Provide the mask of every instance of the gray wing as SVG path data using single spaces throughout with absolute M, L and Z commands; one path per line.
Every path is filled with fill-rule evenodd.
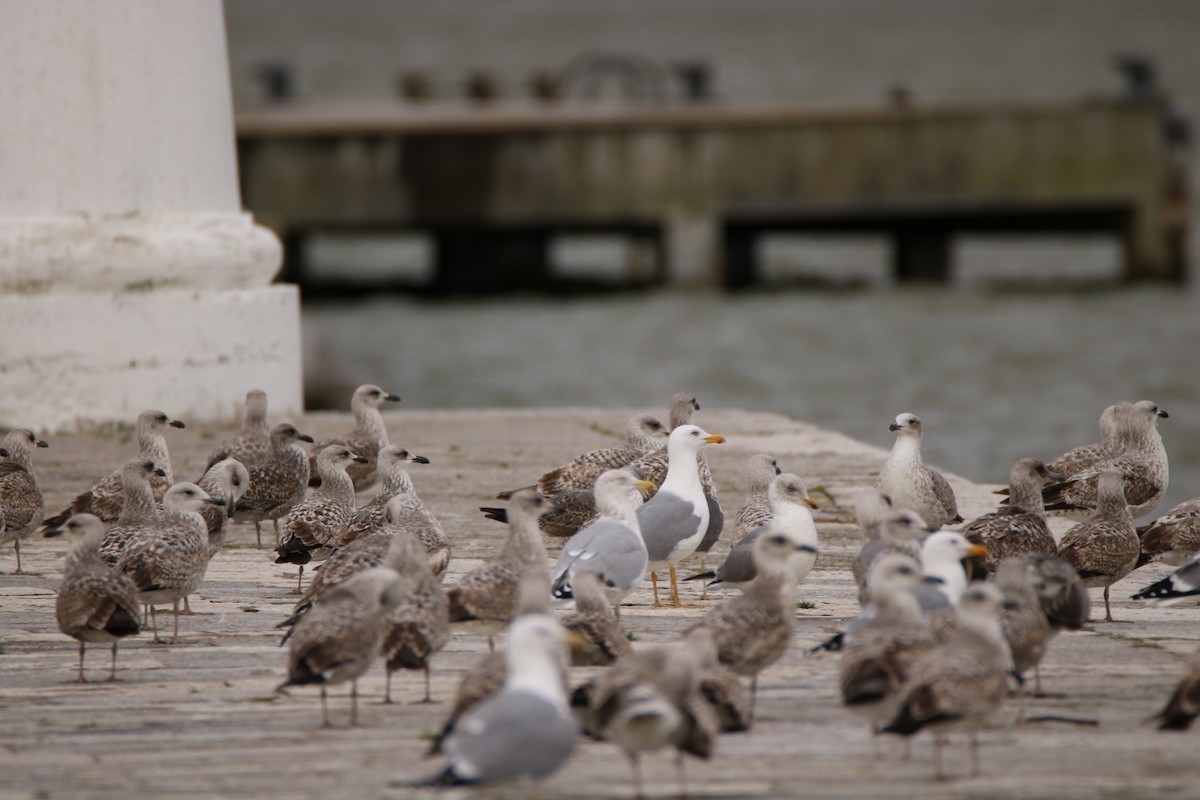
M 741 583 L 748 582 L 756 576 L 757 572 L 752 553 L 753 543 L 768 526 L 762 526 L 747 534 L 733 546 L 719 570 L 714 582 Z
M 574 720 L 540 697 L 524 691 L 507 691 L 482 703 L 462 718 L 444 747 L 454 773 L 463 780 L 483 783 L 499 781 L 525 776 L 537 778 L 550 774 L 560 767 L 573 751 L 578 735 Z
M 666 560 L 679 542 L 696 534 L 701 520 L 694 507 L 690 502 L 672 493 L 660 491 L 646 503 L 638 508 L 636 512 L 651 563 Z
M 945 593 L 933 586 L 927 585 L 921 585 L 910 590 L 913 595 L 917 599 L 923 615 L 927 615 L 934 611 L 953 608 Z
M 555 569 L 553 580 L 556 584 L 561 574 L 584 570 L 598 573 L 613 585 L 622 588 L 629 588 L 642 577 L 647 563 L 646 551 L 640 545 L 637 534 L 622 522 L 612 519 L 603 519 L 571 538 L 563 549 Z M 575 543 L 583 534 L 590 534 L 585 542 Z

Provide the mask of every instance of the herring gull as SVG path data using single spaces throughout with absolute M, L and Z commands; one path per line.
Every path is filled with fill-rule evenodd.
M 379 451 L 377 458 L 377 468 L 382 484 L 379 493 L 369 502 L 355 511 L 343 528 L 337 539 L 337 546 L 342 547 L 354 540 L 375 533 L 387 524 L 387 509 L 391 500 L 398 495 L 404 495 L 414 514 L 425 513 L 420 525 L 439 525 L 426 510 L 416 493 L 411 479 L 405 467 L 405 463 L 430 464 L 429 458 L 414 454 L 398 444 L 390 444 Z M 398 515 L 395 520 L 395 524 L 404 524 Z M 402 505 L 397 507 L 398 511 L 404 509 Z
M 380 450 L 389 444 L 388 433 L 379 408 L 385 402 L 399 402 L 401 398 L 374 385 L 365 384 L 358 387 L 352 395 L 351 409 L 356 421 L 356 429 L 344 436 L 317 442 L 310 451 L 310 485 L 318 486 L 324 478 L 320 473 L 317 460 L 319 453 L 333 444 L 345 447 L 367 460 L 349 466 L 347 470 L 356 492 L 371 488 L 377 481 L 376 458 Z
M 989 574 L 1002 559 L 1030 553 L 1055 556 L 1057 548 L 1047 523 L 1042 496 L 1042 487 L 1048 482 L 1061 480 L 1061 475 L 1049 472 L 1042 460 L 1035 458 L 1021 458 L 1010 469 L 1008 505 L 996 511 L 985 514 L 966 524 L 960 531 L 969 541 L 986 546 L 990 556 L 982 563 Z
M 267 457 L 271 450 L 271 429 L 267 422 L 267 394 L 261 389 L 251 389 L 246 393 L 244 414 L 241 427 L 236 434 L 220 444 L 211 452 L 205 468 L 206 472 L 219 462 L 231 458 L 238 460 L 247 467 L 254 466 Z
M 127 576 L 117 571 L 100 559 L 98 549 L 104 534 L 104 524 L 99 518 L 89 514 L 72 515 L 61 527 L 46 530 L 45 537 L 65 536 L 73 543 L 65 559 L 63 577 L 57 589 L 56 614 L 61 632 L 79 641 L 78 682 L 85 683 L 84 659 L 86 643 L 112 643 L 112 657 L 109 681 L 116 681 L 117 644 L 121 638 L 138 635 L 142 621 L 137 598 L 137 589 Z
M 926 520 L 931 528 L 937 529 L 947 524 L 961 522 L 953 490 L 943 476 L 923 463 L 921 455 L 923 432 L 922 420 L 910 413 L 901 413 L 888 428 L 896 434 L 895 443 L 881 470 L 877 488 L 890 497 L 895 507 L 913 510 Z
M 1100 473 L 1096 491 L 1097 505 L 1091 518 L 1073 527 L 1064 534 L 1059 546 L 1059 555 L 1073 566 L 1088 588 L 1103 587 L 1107 622 L 1113 622 L 1110 604 L 1110 591 L 1112 584 L 1122 579 L 1134 569 L 1140 552 L 1140 545 L 1126 498 L 1123 475 L 1119 469 L 1109 467 Z
M 23 574 L 20 559 L 20 543 L 31 535 L 42 523 L 45 511 L 43 495 L 33 467 L 32 458 L 35 447 L 49 447 L 48 443 L 37 438 L 32 431 L 24 428 L 16 428 L 9 431 L 4 438 L 2 452 L 5 460 L 0 461 L 0 545 L 13 543 L 16 555 L 16 569 L 14 574 Z
M 279 519 L 288 515 L 293 508 L 304 499 L 309 479 L 309 457 L 299 442 L 313 443 L 312 437 L 300 432 L 292 423 L 281 423 L 273 428 L 270 434 L 268 453 L 250 468 L 250 487 L 239 503 L 241 516 L 251 520 L 255 528 L 257 545 L 261 547 L 261 521 L 271 520 L 276 534 L 276 544 L 279 544 Z

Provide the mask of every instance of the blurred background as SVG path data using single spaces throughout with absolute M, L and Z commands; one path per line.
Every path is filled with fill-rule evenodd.
M 287 200 L 370 206 L 368 200 L 341 199 L 342 173 L 387 182 L 374 160 L 390 152 L 397 174 L 413 170 L 387 149 L 387 130 L 436 117 L 448 143 L 482 119 L 518 120 L 522 130 L 570 109 L 704 110 L 705 120 L 736 106 L 871 122 L 876 116 L 898 136 L 918 136 L 895 116 L 932 107 L 970 116 L 980 109 L 1135 104 L 1155 109 L 1161 129 L 1136 148 L 1155 150 L 1150 162 L 1174 266 L 1143 281 L 1130 281 L 1128 240 L 1099 216 L 1019 230 L 971 229 L 943 237 L 939 280 L 903 280 L 892 238 L 875 225 L 804 225 L 754 236 L 749 275 L 698 290 L 668 285 L 662 247 L 640 230 L 563 230 L 537 240 L 547 263 L 527 265 L 538 281 L 469 279 L 437 284 L 439 239 L 410 225 L 317 226 L 286 238 L 289 278 L 302 284 L 308 407 L 344 407 L 355 384 L 372 381 L 404 396 L 404 408 L 587 406 L 661 409 L 676 390 L 692 391 L 703 405 L 775 410 L 889 448 L 888 422 L 904 410 L 926 421 L 925 459 L 976 481 L 1004 482 L 1013 460 L 1030 454 L 1048 458 L 1096 438 L 1100 410 L 1118 400 L 1152 399 L 1172 414 L 1159 425 L 1172 462 L 1171 488 L 1157 511 L 1200 493 L 1200 320 L 1187 266 L 1196 241 L 1191 117 L 1200 106 L 1200 4 L 1186 0 L 837 0 L 511 0 L 507 2 L 344 0 L 226 0 L 246 207 L 266 224 L 286 225 L 249 169 L 287 169 L 311 157 L 322 179 L 293 182 Z M 1072 147 L 1045 128 L 1031 153 Z M 307 134 L 272 126 L 275 112 L 299 116 Z M 353 134 L 339 139 L 333 117 L 358 119 Z M 271 156 L 272 137 L 285 139 L 286 158 Z M 520 249 L 505 268 L 522 275 Z

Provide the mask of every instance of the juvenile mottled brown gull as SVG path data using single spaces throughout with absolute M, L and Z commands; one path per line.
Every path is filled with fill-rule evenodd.
M 1059 546 L 1059 555 L 1073 566 L 1088 588 L 1103 587 L 1107 622 L 1113 621 L 1110 604 L 1110 589 L 1113 584 L 1128 575 L 1136 565 L 1140 551 L 1138 538 L 1125 497 L 1124 478 L 1119 469 L 1109 467 L 1100 474 L 1097 489 L 1097 507 L 1091 518 L 1073 527 L 1064 534 Z
M 921 453 L 923 425 L 920 419 L 911 413 L 901 413 L 888 428 L 896 434 L 895 443 L 881 470 L 877 488 L 890 497 L 895 508 L 915 510 L 934 530 L 951 523 L 961 522 L 954 493 L 943 476 L 923 463 Z
M 876 537 L 866 539 L 851 564 L 851 571 L 858 587 L 858 598 L 860 606 L 865 606 L 870 598 L 868 579 L 869 572 L 875 560 L 884 555 L 895 553 L 906 555 L 916 560 L 920 559 L 921 541 L 932 532 L 921 516 L 910 510 L 898 509 L 884 513 L 873 527 Z
M 391 703 L 391 675 L 396 669 L 422 670 L 424 674 L 424 696 L 422 702 L 431 702 L 430 687 L 430 660 L 449 642 L 450 634 L 448 599 L 436 576 L 429 570 L 425 548 L 413 533 L 402 530 L 393 535 L 393 542 L 388 554 L 388 565 L 397 571 L 404 583 L 405 589 L 402 600 L 383 618 L 383 639 L 382 652 L 385 659 L 387 678 L 385 703 Z
M 320 452 L 331 445 L 343 446 L 367 460 L 349 466 L 347 470 L 356 492 L 371 488 L 377 483 L 376 459 L 380 450 L 389 444 L 388 432 L 378 408 L 385 402 L 399 402 L 401 398 L 374 385 L 365 384 L 358 387 L 352 396 L 351 407 L 356 423 L 356 430 L 344 436 L 315 443 L 310 455 L 310 485 L 319 485 L 324 479 L 319 470 L 317 459 Z
M 774 456 L 759 453 L 748 458 L 744 471 L 747 497 L 735 516 L 732 542 L 735 546 L 746 535 L 770 521 L 773 515 L 769 498 L 769 489 L 774 478 L 782 472 Z
M 701 629 L 688 634 L 682 642 L 626 656 L 597 680 L 590 699 L 588 726 L 600 737 L 614 743 L 624 752 L 630 763 L 636 797 L 642 797 L 641 754 L 671 747 L 676 750 L 681 796 L 688 796 L 683 757 L 685 753 L 708 759 L 714 751 L 720 723 L 715 713 L 699 693 L 703 672 L 714 660 L 716 645 L 711 630 Z
M 817 555 L 816 548 L 810 544 L 796 531 L 787 527 L 776 529 L 772 527 L 758 537 L 753 550 L 757 574 L 740 595 L 728 599 L 708 611 L 698 626 L 712 631 L 717 643 L 720 662 L 739 675 L 752 677 L 751 691 L 752 705 L 756 690 L 758 674 L 782 656 L 791 640 L 795 605 L 794 594 L 797 570 L 792 562 L 796 560 L 810 560 Z
M 695 425 L 683 425 L 673 430 L 668 440 L 669 464 L 665 479 L 654 497 L 638 508 L 636 514 L 647 549 L 654 590 L 656 607 L 661 605 L 658 597 L 656 570 L 668 567 L 670 576 L 672 605 L 680 608 L 675 564 L 693 553 L 708 527 L 710 509 L 699 474 L 698 454 L 706 443 L 724 443 L 724 436 L 708 433 Z
M 16 569 L 14 574 L 23 574 L 20 559 L 20 543 L 31 535 L 42 523 L 45 509 L 43 496 L 33 468 L 32 455 L 35 447 L 49 447 L 46 442 L 37 438 L 30 429 L 16 428 L 6 433 L 1 451 L 5 460 L 0 461 L 0 545 L 14 544 L 16 558 Z
M 769 492 L 772 513 L 767 522 L 737 541 L 716 573 L 703 573 L 685 579 L 690 581 L 709 577 L 713 578 L 708 585 L 724 588 L 739 588 L 753 579 L 757 573 L 754 555 L 755 541 L 761 536 L 786 528 L 791 530 L 799 540 L 816 550 L 819 545 L 817 530 L 810 509 L 817 507 L 799 477 L 791 472 L 776 476 L 770 483 Z M 811 559 L 795 558 L 789 560 L 796 572 L 795 579 L 797 583 L 803 582 L 815 563 L 815 554 Z
M 153 476 L 162 477 L 166 474 L 151 461 L 139 457 L 126 462 L 121 471 L 123 501 L 122 508 L 114 526 L 107 531 L 99 548 L 100 557 L 111 566 L 115 566 L 128 545 L 138 533 L 157 523 L 161 516 L 161 511 L 154 499 L 150 483 Z
M 333 549 L 338 534 L 355 509 L 355 496 L 353 484 L 346 470 L 349 465 L 365 463 L 367 459 L 338 444 L 323 448 L 316 462 L 323 481 L 318 488 L 289 511 L 282 528 L 275 563 L 292 563 L 300 565 L 297 590 L 301 587 L 304 564 L 325 559 Z
M 1099 418 L 1099 427 L 1101 438 L 1099 442 L 1077 447 L 1059 456 L 1045 466 L 1049 472 L 1062 475 L 1064 480 L 1110 456 L 1115 455 L 1120 445 L 1120 431 L 1119 415 L 1125 412 L 1132 404 L 1125 402 L 1106 407 Z
M 575 610 L 562 621 L 569 635 L 569 642 L 572 666 L 606 666 L 631 651 L 630 643 L 613 610 L 606 595 L 606 585 L 602 576 L 594 572 L 582 571 L 575 574 L 572 585 Z
M 200 513 L 204 518 L 207 526 L 210 552 L 210 560 L 221 548 L 227 535 L 229 522 L 234 515 L 239 501 L 248 492 L 250 481 L 250 474 L 242 462 L 233 458 L 226 458 L 210 466 L 198 483 L 209 495 L 226 501 L 224 508 L 210 505 L 203 506 Z
M 414 524 L 440 527 L 436 520 L 425 508 L 416 494 L 412 481 L 405 467 L 406 463 L 429 464 L 428 458 L 410 453 L 407 449 L 397 444 L 391 444 L 381 449 L 377 457 L 377 468 L 382 484 L 379 493 L 369 502 L 354 512 L 338 536 L 337 546 L 342 547 L 357 539 L 379 531 L 387 524 L 387 509 L 391 500 L 400 495 L 406 496 L 406 501 L 395 507 L 394 524 L 404 527 L 407 521 L 405 516 L 412 516 Z
M 63 578 L 59 584 L 56 602 L 56 614 L 60 630 L 65 634 L 79 641 L 78 682 L 85 683 L 84 664 L 86 643 L 112 643 L 112 663 L 109 681 L 116 681 L 117 644 L 121 638 L 140 633 L 141 617 L 138 607 L 137 590 L 130 579 L 101 560 L 98 554 L 99 545 L 104 535 L 104 523 L 92 514 L 72 515 L 60 528 L 46 530 L 45 537 L 65 536 L 73 543 L 65 559 Z
M 463 715 L 442 746 L 448 760 L 445 769 L 421 785 L 455 785 L 490 784 L 516 780 L 538 780 L 559 769 L 572 754 L 578 738 L 577 726 L 570 712 L 560 678 L 564 656 L 565 631 L 549 615 L 533 614 L 515 619 L 509 631 L 509 645 L 505 655 L 507 674 L 504 688 L 496 695 L 478 704 Z
M 935 776 L 940 780 L 944 778 L 941 749 L 945 735 L 960 730 L 971 735 L 972 777 L 979 774 L 978 732 L 998 710 L 1008 692 L 1008 681 L 1012 668 L 1012 659 L 999 622 L 999 615 L 1006 602 L 997 587 L 977 581 L 964 593 L 959 608 L 959 629 L 949 640 L 927 652 L 912 668 L 909 679 L 902 691 L 898 711 L 884 732 L 910 736 L 928 728 L 934 735 L 935 751 Z
M 609 601 L 616 606 L 642 582 L 648 562 L 647 549 L 642 537 L 631 494 L 639 489 L 652 490 L 654 485 L 638 479 L 625 470 L 610 470 L 597 479 L 594 490 L 601 517 L 571 537 L 563 547 L 552 573 L 552 590 L 556 597 L 569 598 L 572 594 L 572 582 L 576 573 L 582 570 L 598 573 L 604 580 Z
M 154 606 L 170 602 L 175 608 L 172 643 L 178 643 L 178 622 L 181 600 L 198 589 L 202 582 L 209 562 L 208 532 L 204 519 L 199 512 L 205 504 L 224 505 L 224 501 L 210 496 L 196 484 L 184 482 L 175 485 L 164 495 L 164 509 L 160 519 L 135 535 L 126 547 L 117 564 L 117 569 L 130 577 L 137 589 L 140 602 L 150 607 L 155 641 L 159 642 Z
M 1061 476 L 1049 472 L 1043 462 L 1036 458 L 1021 458 L 1010 469 L 1009 484 L 1010 491 L 1007 507 L 981 516 L 968 523 L 960 531 L 969 541 L 985 546 L 989 552 L 988 558 L 981 563 L 989 574 L 1002 559 L 1032 553 L 1055 556 L 1057 547 L 1047 524 L 1041 492 L 1047 482 L 1060 480 Z
M 215 448 L 210 455 L 205 468 L 206 472 L 215 464 L 229 458 L 235 459 L 250 468 L 269 456 L 271 449 L 271 429 L 267 422 L 267 394 L 261 389 L 251 389 L 246 394 L 243 421 L 239 432 Z
M 451 622 L 488 634 L 489 639 L 512 618 L 516 610 L 522 581 L 528 572 L 539 571 L 546 575 L 546 552 L 537 523 L 538 516 L 546 510 L 553 510 L 553 504 L 529 488 L 514 493 L 508 505 L 509 527 L 507 540 L 498 554 L 465 575 L 448 590 Z
M 1139 528 L 1137 532 L 1141 542 L 1141 552 L 1138 563 L 1139 567 L 1149 563 L 1157 562 L 1175 566 L 1182 566 L 1200 551 L 1200 498 L 1194 498 L 1176 506 L 1147 526 Z
M 170 459 L 162 429 L 168 426 L 181 429 L 185 427 L 183 421 L 170 419 L 164 412 L 156 410 L 148 410 L 141 413 L 136 420 L 135 430 L 138 443 L 138 458 L 151 461 L 164 472 L 162 476 L 152 476 L 150 484 L 155 502 L 161 502 L 166 491 L 174 482 Z M 105 522 L 113 522 L 120 514 L 123 503 L 123 486 L 120 468 L 103 478 L 90 488 L 73 499 L 67 509 L 45 521 L 45 526 L 59 526 L 71 515 L 77 513 L 93 513 Z
M 302 433 L 291 423 L 281 423 L 270 431 L 270 448 L 267 454 L 249 469 L 250 488 L 240 500 L 238 510 L 242 518 L 254 522 L 257 545 L 261 547 L 261 521 L 272 520 L 278 545 L 280 534 L 278 519 L 287 515 L 304 499 L 309 479 L 309 457 L 300 442 L 312 443 L 312 437 Z
M 297 623 L 290 638 L 286 681 L 278 686 L 277 691 L 289 686 L 316 685 L 321 686 L 322 727 L 330 727 L 326 698 L 326 687 L 351 680 L 351 725 L 357 725 L 357 679 L 365 673 L 379 652 L 382 642 L 381 619 L 400 602 L 406 588 L 398 573 L 386 567 L 377 567 L 361 573 L 329 593 Z
M 1047 511 L 1075 519 L 1085 519 L 1098 505 L 1098 482 L 1100 474 L 1109 469 L 1118 469 L 1124 476 L 1124 495 L 1132 517 L 1136 518 L 1152 510 L 1165 494 L 1169 481 L 1169 466 L 1166 451 L 1157 428 L 1158 419 L 1168 418 L 1168 414 L 1151 401 L 1138 401 L 1117 416 L 1120 440 L 1117 453 L 1101 460 L 1063 481 L 1050 484 L 1042 491 Z
M 626 443 L 621 446 L 591 451 L 576 458 L 573 462 L 546 473 L 532 488 L 561 507 L 563 511 L 544 514 L 538 523 L 542 531 L 551 536 L 571 536 L 595 521 L 602 512 L 597 507 L 594 495 L 594 483 L 604 472 L 625 467 L 639 457 L 657 449 L 667 436 L 667 428 L 651 414 L 641 414 L 630 419 L 626 431 Z M 483 507 L 482 511 L 491 519 L 506 521 L 505 508 Z M 497 494 L 498 499 L 510 499 L 514 491 Z

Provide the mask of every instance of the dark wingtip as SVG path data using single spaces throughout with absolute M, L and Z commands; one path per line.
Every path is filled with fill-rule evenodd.
M 412 781 L 399 780 L 391 782 L 389 786 L 399 788 L 428 787 L 439 786 L 455 786 L 470 785 L 474 781 L 467 780 L 456 774 L 452 765 L 447 765 L 441 772 L 423 779 Z
M 698 580 L 716 578 L 716 572 L 712 571 L 706 571 L 683 579 L 685 582 Z

